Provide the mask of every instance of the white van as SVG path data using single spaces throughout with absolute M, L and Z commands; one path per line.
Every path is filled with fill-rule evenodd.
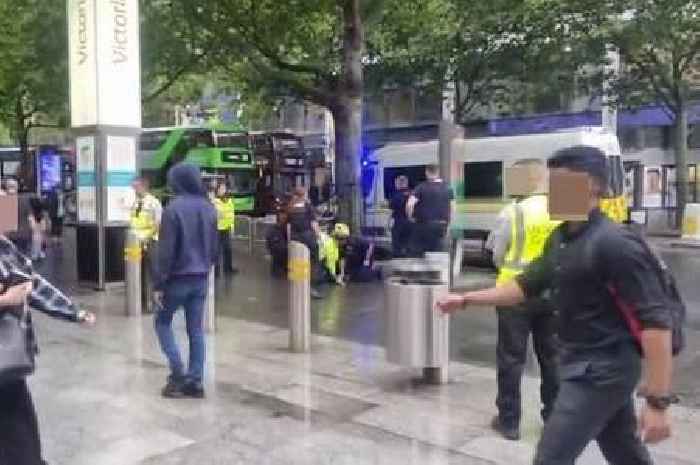
M 621 185 L 622 169 L 620 146 L 617 137 L 598 127 L 585 127 L 571 130 L 542 134 L 502 137 L 496 137 L 454 140 L 452 149 L 453 164 L 459 171 L 450 175 L 457 203 L 457 213 L 451 227 L 479 235 L 486 235 L 495 226 L 499 213 L 509 200 L 506 195 L 507 188 L 504 184 L 505 170 L 521 159 L 541 159 L 545 161 L 560 149 L 578 145 L 586 145 L 598 147 L 610 157 L 614 183 Z M 374 152 L 367 169 L 373 170 L 372 188 L 366 199 L 366 226 L 382 229 L 388 234 L 391 214 L 387 203 L 394 191 L 394 179 L 401 174 L 408 177 L 412 188 L 425 179 L 424 170 L 427 164 L 438 164 L 439 141 L 407 144 L 390 144 Z

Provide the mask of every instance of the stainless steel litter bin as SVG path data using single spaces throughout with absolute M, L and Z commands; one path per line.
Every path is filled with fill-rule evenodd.
M 449 350 L 449 317 L 435 310 L 436 301 L 450 291 L 447 281 L 448 273 L 449 261 L 439 260 L 405 259 L 393 261 L 389 268 L 389 276 L 385 282 L 385 307 L 387 316 L 385 326 L 386 355 L 389 362 L 403 366 L 422 369 L 427 382 L 442 384 L 448 382 Z

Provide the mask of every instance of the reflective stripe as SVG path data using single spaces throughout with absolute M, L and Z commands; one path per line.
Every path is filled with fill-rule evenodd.
M 523 270 L 526 264 L 523 261 L 523 255 L 525 244 L 525 222 L 524 213 L 521 204 L 514 204 L 514 216 L 512 224 L 512 233 L 513 241 L 509 250 L 513 250 L 513 256 L 509 252 L 504 263 L 504 267 Z
M 510 280 L 521 274 L 530 263 L 541 255 L 545 244 L 552 231 L 556 228 L 559 222 L 551 221 L 548 212 L 547 197 L 543 195 L 536 195 L 528 198 L 517 204 L 513 205 L 511 212 L 511 243 L 502 267 L 499 271 L 498 282 L 500 284 Z

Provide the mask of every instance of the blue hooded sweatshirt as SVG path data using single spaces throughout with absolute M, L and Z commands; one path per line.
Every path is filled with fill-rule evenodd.
M 154 269 L 154 288 L 161 291 L 166 284 L 176 278 L 189 277 L 206 277 L 216 260 L 218 249 L 217 214 L 215 208 L 207 198 L 198 167 L 181 163 L 174 166 L 168 173 L 168 185 L 175 195 L 163 212 L 160 229 L 156 263 Z

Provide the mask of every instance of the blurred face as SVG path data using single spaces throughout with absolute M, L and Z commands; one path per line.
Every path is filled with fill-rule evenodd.
M 137 195 L 141 196 L 145 194 L 146 192 L 146 188 L 143 182 L 139 180 L 137 180 L 132 183 L 132 187 Z
M 217 195 L 222 197 L 226 195 L 227 193 L 227 189 L 226 185 L 222 183 L 223 184 L 219 184 L 217 188 Z
M 598 206 L 600 195 L 600 185 L 595 179 L 586 173 L 571 170 L 567 168 L 550 169 L 549 178 L 549 208 L 552 219 L 569 221 L 586 220 L 590 211 Z

